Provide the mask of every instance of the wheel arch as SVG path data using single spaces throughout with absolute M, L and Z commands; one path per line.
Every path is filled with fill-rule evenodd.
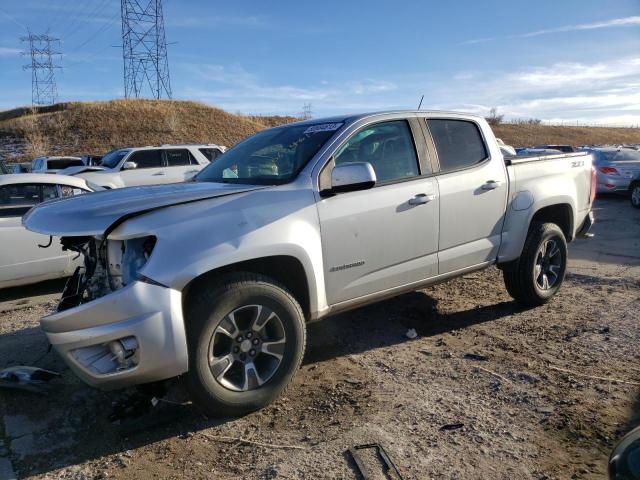
M 310 319 L 312 310 L 310 290 L 306 272 L 302 262 L 296 257 L 289 255 L 274 255 L 241 261 L 214 268 L 195 277 L 182 290 L 183 312 L 190 299 L 192 294 L 201 286 L 222 275 L 234 272 L 247 272 L 261 274 L 273 279 L 285 286 L 301 306 L 307 321 Z
M 566 203 L 560 203 L 551 205 L 538 209 L 533 215 L 529 224 L 530 229 L 532 222 L 553 223 L 559 226 L 568 242 L 573 241 L 574 231 L 574 219 L 573 210 L 570 204 Z

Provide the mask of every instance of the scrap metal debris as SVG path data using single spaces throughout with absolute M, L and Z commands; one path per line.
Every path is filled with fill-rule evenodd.
M 24 366 L 12 366 L 4 369 L 0 371 L 0 387 L 23 390 L 39 394 L 46 394 L 51 386 L 49 382 L 53 379 L 62 375 L 58 373 L 36 367 Z
M 382 465 L 385 478 L 396 480 L 403 480 L 403 478 L 396 466 L 391 460 L 382 445 L 375 443 L 353 446 L 348 450 L 356 465 L 358 471 L 364 480 L 379 478 L 377 475 L 373 476 L 369 475 L 369 469 L 367 469 L 363 460 L 359 452 L 366 449 L 374 449 L 376 454 Z

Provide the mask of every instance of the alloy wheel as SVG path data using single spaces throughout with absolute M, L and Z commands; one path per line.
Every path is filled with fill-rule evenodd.
M 259 388 L 271 378 L 281 364 L 286 342 L 286 336 L 282 321 L 276 313 L 264 305 L 246 305 L 234 310 L 224 317 L 213 332 L 209 347 L 209 364 L 213 377 L 224 387 L 235 392 L 243 392 Z
M 561 273 L 563 258 L 561 250 L 555 240 L 549 239 L 542 244 L 537 254 L 534 273 L 537 286 L 543 290 L 548 290 L 553 288 L 557 283 Z

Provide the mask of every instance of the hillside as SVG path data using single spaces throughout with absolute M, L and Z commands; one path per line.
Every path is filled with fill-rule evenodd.
M 231 146 L 247 136 L 267 127 L 294 121 L 295 117 L 263 116 L 247 116 L 229 113 L 217 108 L 190 101 L 142 100 L 114 100 L 105 102 L 77 102 L 57 104 L 49 107 L 21 108 L 0 112 L 0 155 L 10 160 L 26 160 L 42 154 L 99 154 L 119 146 L 173 143 L 215 143 Z M 501 124 L 494 127 L 497 136 L 514 146 L 544 143 L 563 143 L 575 145 L 598 143 L 640 143 L 640 128 L 607 128 Z
M 265 128 L 294 121 L 294 117 L 266 117 L 237 115 L 199 103 L 187 101 L 123 100 L 104 102 L 74 102 L 36 108 L 20 108 L 0 113 L 0 144 L 4 144 L 4 148 L 0 147 L 0 155 L 25 159 L 44 154 L 66 154 L 103 153 L 114 147 L 134 145 L 152 145 L 170 143 L 214 143 L 231 146 L 247 136 Z

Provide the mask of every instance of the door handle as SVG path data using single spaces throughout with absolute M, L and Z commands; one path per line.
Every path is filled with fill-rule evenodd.
M 158 172 L 151 175 L 153 176 L 164 176 L 165 174 L 166 173 L 162 171 L 160 172 Z
M 498 181 L 490 180 L 483 184 L 481 188 L 484 190 L 492 190 L 497 188 L 501 186 L 502 182 Z
M 409 205 L 418 205 L 425 204 L 433 200 L 435 200 L 436 196 L 435 194 L 427 194 L 421 193 L 412 198 L 408 201 Z

